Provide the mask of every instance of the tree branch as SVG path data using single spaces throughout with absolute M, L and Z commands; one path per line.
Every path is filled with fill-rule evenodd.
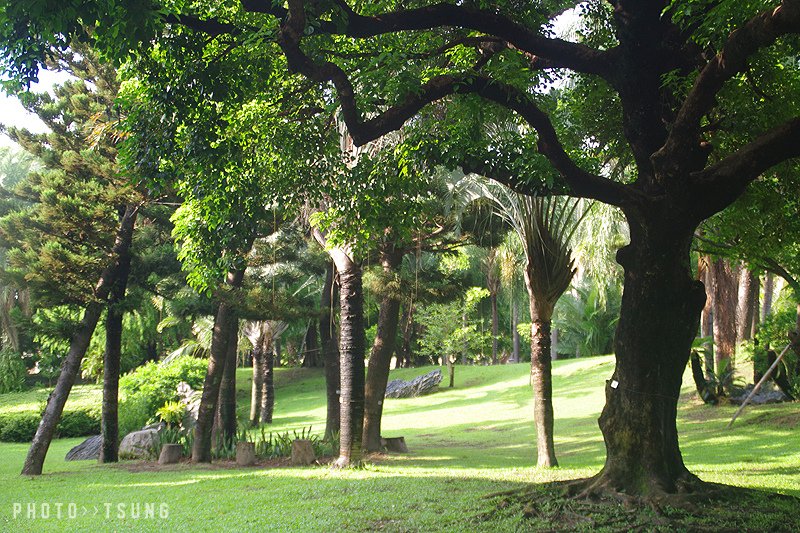
M 723 209 L 735 201 L 749 184 L 769 168 L 789 159 L 800 157 L 800 117 L 796 117 L 764 134 L 727 157 L 694 176 L 693 193 L 696 198 L 701 199 L 699 207 L 704 218 Z
M 481 32 L 508 42 L 515 48 L 546 59 L 548 68 L 566 68 L 579 72 L 610 78 L 613 64 L 608 54 L 581 44 L 574 43 L 560 39 L 545 37 L 516 22 L 511 18 L 492 10 L 478 9 L 447 3 L 439 3 L 428 6 L 367 16 L 358 14 L 344 1 L 335 2 L 345 15 L 346 21 L 344 27 L 327 26 L 327 31 L 355 38 L 367 38 L 400 31 L 427 30 L 442 27 L 462 28 Z M 289 2 L 289 10 L 295 17 L 304 8 L 305 2 Z M 299 4 L 295 9 L 291 4 Z
M 658 154 L 669 156 L 696 152 L 700 143 L 700 121 L 715 105 L 716 96 L 727 81 L 736 75 L 747 70 L 749 58 L 759 50 L 772 44 L 781 36 L 793 33 L 800 33 L 800 0 L 783 0 L 779 6 L 758 15 L 730 35 L 722 50 L 703 68 L 679 111 L 667 141 Z

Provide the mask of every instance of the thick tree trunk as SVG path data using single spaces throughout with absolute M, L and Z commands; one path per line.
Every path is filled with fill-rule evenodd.
M 25 460 L 21 475 L 41 475 L 44 461 L 70 392 L 79 372 L 82 359 L 87 349 L 103 308 L 103 302 L 107 299 L 116 278 L 119 267 L 120 258 L 127 254 L 130 247 L 138 210 L 137 206 L 128 206 L 122 218 L 112 251 L 113 262 L 102 271 L 94 292 L 94 300 L 87 304 L 81 321 L 72 336 L 68 352 L 62 363 L 61 370 L 55 388 L 48 397 L 47 404 Z
M 251 404 L 249 420 L 251 426 L 257 426 L 260 420 L 261 404 L 261 399 L 263 388 L 263 383 L 264 373 L 263 369 L 264 361 L 264 355 L 262 343 L 259 339 L 254 345 L 252 353 L 252 369 Z
M 324 436 L 325 440 L 331 440 L 340 430 L 340 402 L 339 397 L 340 375 L 340 358 L 333 314 L 334 293 L 336 289 L 335 276 L 335 267 L 332 263 L 328 268 L 320 302 L 321 311 L 319 327 L 322 351 L 324 360 L 324 367 L 326 386 L 326 399 L 327 403 L 326 422 Z
M 212 433 L 218 398 L 228 352 L 227 348 L 231 338 L 230 329 L 235 328 L 238 321 L 232 302 L 227 301 L 228 295 L 224 295 L 218 306 L 214 324 L 208 368 L 204 382 L 195 430 L 195 438 L 192 449 L 192 462 L 211 462 Z M 240 287 L 244 277 L 244 269 L 229 272 L 225 284 L 234 289 Z
M 616 335 L 616 368 L 606 387 L 606 403 L 599 421 L 606 445 L 607 455 L 604 469 L 587 484 L 588 492 L 610 490 L 632 495 L 651 496 L 692 490 L 700 481 L 685 468 L 679 448 L 676 424 L 677 405 L 682 379 L 705 299 L 703 284 L 691 278 L 689 253 L 694 227 L 681 227 L 679 221 L 686 219 L 672 213 L 678 209 L 664 205 L 667 216 L 652 209 L 633 218 L 628 212 L 632 243 L 618 251 L 618 261 L 626 271 L 620 318 Z
M 534 418 L 537 434 L 537 465 L 544 467 L 554 467 L 558 465 L 555 453 L 554 442 L 554 414 L 552 401 L 551 342 L 551 319 L 553 311 L 552 306 L 547 303 L 544 296 L 536 294 L 532 278 L 537 274 L 526 267 L 525 278 L 529 296 L 531 320 L 531 382 L 534 398 Z
M 237 430 L 236 405 L 236 374 L 238 347 L 238 318 L 234 318 L 232 326 L 228 332 L 229 336 L 226 351 L 222 381 L 220 385 L 219 407 L 220 417 L 220 427 L 224 441 L 230 444 L 235 438 Z
M 341 407 L 340 418 L 340 455 L 335 463 L 335 467 L 345 467 L 360 463 L 362 454 L 365 372 L 365 339 L 363 309 L 362 273 L 360 264 L 356 263 L 348 254 L 339 249 L 334 249 L 331 254 L 336 264 L 340 283 L 340 403 Z
M 106 340 L 105 344 L 103 374 L 103 395 L 101 419 L 101 429 L 102 441 L 99 458 L 100 463 L 118 462 L 119 429 L 118 424 L 118 394 L 121 363 L 121 349 L 124 311 L 121 306 L 125 297 L 131 265 L 131 253 L 129 247 L 121 250 L 118 262 L 118 270 L 110 293 L 105 326 Z
M 367 451 L 381 451 L 381 422 L 385 392 L 388 381 L 392 354 L 393 356 L 399 321 L 400 297 L 396 287 L 389 287 L 382 297 L 378 315 L 377 329 L 368 364 L 365 392 L 363 440 L 363 448 Z M 392 277 L 400 265 L 403 253 L 392 250 L 382 256 L 381 261 L 384 273 L 388 277 Z
M 264 359 L 262 368 L 263 372 L 263 377 L 260 414 L 260 419 L 261 423 L 271 424 L 273 420 L 275 398 L 274 385 L 274 375 L 275 357 L 274 344 L 278 339 L 269 339 L 271 341 L 263 347 Z
M 314 321 L 310 321 L 307 328 L 304 340 L 305 348 L 303 362 L 303 367 L 312 368 L 320 366 L 319 353 L 319 347 L 317 341 L 317 325 Z
M 719 259 L 712 263 L 712 270 L 714 281 L 713 303 L 714 309 L 715 372 L 721 388 L 717 394 L 721 394 L 729 390 L 732 383 L 732 372 L 734 368 L 734 360 L 737 328 L 736 323 L 737 297 L 737 274 L 728 261 Z

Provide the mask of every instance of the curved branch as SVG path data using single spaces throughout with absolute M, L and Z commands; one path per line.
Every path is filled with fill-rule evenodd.
M 584 73 L 610 78 L 613 65 L 608 54 L 581 44 L 574 43 L 560 39 L 545 37 L 515 21 L 509 17 L 488 9 L 476 9 L 449 3 L 439 3 L 428 6 L 367 16 L 359 14 L 345 1 L 336 1 L 337 5 L 345 15 L 345 24 L 339 28 L 328 26 L 327 31 L 355 38 L 367 38 L 400 31 L 427 30 L 442 27 L 462 28 L 477 31 L 500 39 L 509 43 L 515 48 L 546 60 L 548 68 L 565 68 Z M 290 1 L 288 10 L 295 15 L 304 8 L 305 2 L 295 2 L 301 5 L 295 9 Z
M 714 107 L 716 96 L 726 82 L 736 75 L 747 70 L 749 58 L 762 48 L 772 45 L 780 36 L 793 33 L 800 33 L 800 0 L 783 0 L 779 6 L 758 15 L 730 35 L 721 52 L 714 57 L 701 71 L 692 89 L 683 104 L 674 123 L 667 142 L 660 152 L 673 155 L 694 151 L 699 144 L 701 119 Z
M 800 156 L 800 117 L 795 117 L 761 136 L 720 161 L 694 176 L 694 196 L 702 200 L 700 207 L 704 218 L 725 208 L 738 198 L 747 186 L 766 170 L 780 163 Z

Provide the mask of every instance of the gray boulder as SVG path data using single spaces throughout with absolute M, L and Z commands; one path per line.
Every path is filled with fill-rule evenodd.
M 791 400 L 782 391 L 770 388 L 769 385 L 764 385 L 753 397 L 748 404 L 753 405 L 760 405 L 786 402 Z M 739 393 L 730 397 L 730 403 L 737 405 L 741 405 L 753 389 L 753 384 L 749 385 Z
M 155 456 L 155 452 L 159 438 L 159 429 L 151 428 L 130 433 L 123 438 L 119 450 L 119 454 L 121 458 L 134 458 L 138 459 L 145 458 L 150 458 Z
M 69 461 L 80 460 L 98 460 L 102 443 L 102 438 L 99 434 L 88 438 L 84 441 L 70 450 L 65 456 L 65 460 Z
M 398 379 L 390 381 L 387 385 L 385 397 L 390 398 L 397 398 L 414 397 L 419 396 L 433 392 L 441 382 L 443 378 L 441 370 L 436 370 L 417 377 L 410 381 L 406 381 Z

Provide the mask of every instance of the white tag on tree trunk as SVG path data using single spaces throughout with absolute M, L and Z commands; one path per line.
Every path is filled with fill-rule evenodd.
M 612 380 L 610 385 L 612 389 L 616 389 L 618 387 L 619 383 L 618 381 L 614 380 Z

